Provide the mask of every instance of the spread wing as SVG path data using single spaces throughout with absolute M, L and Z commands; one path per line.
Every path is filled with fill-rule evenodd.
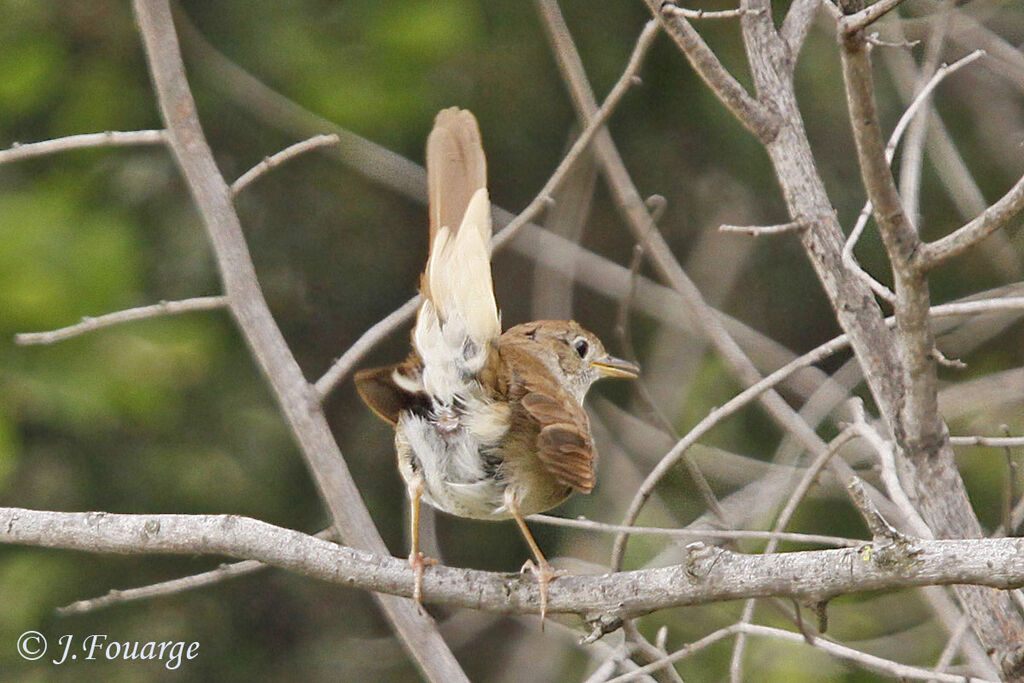
M 583 493 L 590 493 L 595 483 L 596 452 L 590 433 L 589 419 L 585 411 L 572 396 L 552 382 L 534 383 L 520 401 L 528 414 L 541 427 L 537 437 L 537 455 L 547 470 L 563 484 Z

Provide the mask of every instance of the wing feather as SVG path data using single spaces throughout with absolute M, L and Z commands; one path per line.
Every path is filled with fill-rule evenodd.
M 596 452 L 590 434 L 589 420 L 584 409 L 563 390 L 554 385 L 546 386 L 535 383 L 522 399 L 524 410 L 541 426 L 537 438 L 537 455 L 547 470 L 563 484 L 583 493 L 591 493 L 595 483 Z

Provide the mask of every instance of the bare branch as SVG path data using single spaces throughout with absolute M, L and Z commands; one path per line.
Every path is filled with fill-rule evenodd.
M 17 345 L 43 345 L 55 343 L 84 333 L 105 327 L 140 320 L 195 311 L 211 310 L 228 307 L 228 298 L 224 296 L 207 296 L 175 301 L 162 301 L 156 304 L 113 312 L 96 317 L 83 317 L 80 323 L 51 331 L 15 334 L 14 340 Z
M 1004 196 L 973 220 L 949 235 L 933 242 L 922 245 L 919 261 L 923 268 L 932 269 L 963 253 L 996 231 L 1006 226 L 1024 207 L 1024 177 L 1022 177 Z
M 682 14 L 672 11 L 674 6 L 664 4 L 659 0 L 645 0 L 653 15 L 661 21 L 669 34 L 680 48 L 695 71 L 722 102 L 750 132 L 763 142 L 773 139 L 778 129 L 778 122 L 773 114 L 761 103 L 751 96 L 737 80 L 728 72 L 698 33 Z
M 535 513 L 527 518 L 531 521 L 556 526 L 608 533 L 624 533 L 696 539 L 702 540 L 715 538 L 726 539 L 743 539 L 772 540 L 819 544 L 838 547 L 854 547 L 864 544 L 861 540 L 833 536 L 775 531 L 740 530 L 697 528 L 662 528 L 616 525 L 584 519 L 571 519 Z
M 811 646 L 838 657 L 855 663 L 865 668 L 898 678 L 908 680 L 932 680 L 947 683 L 965 683 L 965 676 L 942 673 L 903 664 L 844 646 L 827 639 L 816 637 Z M 635 671 L 610 680 L 606 683 L 621 683 L 634 680 L 639 676 L 680 660 L 724 638 L 739 633 L 785 641 L 797 644 L 808 644 L 803 634 L 770 627 L 751 624 L 737 623 L 714 632 L 670 655 L 663 660 L 640 668 Z M 981 683 L 982 679 L 969 679 Z
M 795 0 L 790 6 L 779 32 L 789 51 L 789 55 L 794 65 L 805 40 L 817 10 L 823 5 L 830 6 L 830 2 L 819 0 Z
M 741 233 L 756 237 L 766 235 L 774 235 L 792 232 L 797 232 L 806 229 L 806 223 L 795 221 L 776 225 L 762 226 L 744 226 L 724 224 L 719 226 L 719 230 L 723 232 L 728 232 Z
M 697 543 L 691 544 L 687 561 L 679 565 L 612 574 L 565 576 L 550 584 L 550 612 L 632 617 L 666 608 L 751 597 L 777 596 L 816 601 L 847 593 L 915 586 L 966 583 L 1005 589 L 1024 585 L 1024 538 L 940 541 L 914 540 L 913 562 L 898 566 L 877 561 L 877 553 L 851 548 L 758 555 L 735 553 Z M 79 513 L 0 508 L 0 539 L 1 543 L 119 554 L 212 554 L 255 560 L 316 579 L 409 598 L 413 592 L 412 570 L 405 560 L 354 549 L 249 518 L 232 515 L 116 514 L 97 512 Z M 424 599 L 429 602 L 510 614 L 536 613 L 539 607 L 538 587 L 531 577 L 436 566 L 424 575 Z
M 232 196 L 236 196 L 250 184 L 267 171 L 284 163 L 306 152 L 328 145 L 338 144 L 341 138 L 336 134 L 321 134 L 296 143 L 264 159 L 250 169 L 231 184 L 230 189 Z
M 421 299 L 417 294 L 372 326 L 358 338 L 315 384 L 315 389 L 321 400 L 329 394 L 354 368 L 368 352 L 400 326 L 412 318 L 419 306 Z
M 1009 448 L 1024 447 L 1024 437 L 997 437 L 975 436 L 950 436 L 950 443 L 955 446 L 980 446 L 996 448 Z
M 911 103 L 901 116 L 889 137 L 885 147 L 884 156 L 887 164 L 891 165 L 896 150 L 905 132 L 921 108 L 926 104 L 931 93 L 944 78 L 983 56 L 985 52 L 978 50 L 950 65 L 942 65 L 915 96 Z M 891 303 L 895 302 L 896 296 L 892 291 L 879 283 L 860 267 L 852 252 L 865 228 L 874 206 L 870 198 L 864 204 L 854 227 L 844 245 L 842 255 L 844 264 L 868 284 L 877 295 Z
M 0 151 L 0 164 L 19 160 L 77 149 L 93 147 L 145 145 L 160 144 L 166 141 L 164 130 L 140 130 L 138 131 L 108 131 L 100 133 L 82 134 L 52 139 L 34 143 L 14 143 L 10 148 Z
M 840 31 L 846 37 L 862 30 L 877 20 L 903 2 L 903 0 L 880 0 L 860 11 L 844 16 L 840 22 Z
M 690 9 L 678 6 L 672 2 L 663 2 L 661 9 L 661 13 L 671 16 L 679 16 L 689 20 L 716 19 L 729 19 L 738 18 L 745 15 L 758 13 L 762 10 L 742 9 L 744 8 L 729 10 L 709 11 L 701 9 Z
M 604 130 L 605 123 L 630 87 L 636 84 L 636 77 L 649 49 L 660 30 L 660 24 L 655 20 L 650 20 L 643 28 L 624 71 L 592 118 L 588 120 L 583 131 L 533 201 L 509 224 L 492 241 L 493 248 L 498 248 L 512 238 L 521 226 L 531 221 L 550 199 L 552 193 L 560 184 L 572 167 L 586 150 L 596 135 Z
M 868 423 L 861 405 L 860 410 L 855 410 L 855 421 L 849 426 L 855 433 L 868 442 L 879 456 L 881 477 L 889 497 L 896 505 L 904 516 L 904 520 L 914 534 L 923 538 L 933 538 L 933 533 L 909 499 L 898 476 L 893 444 L 882 437 L 874 427 Z M 859 495 L 863 495 L 862 489 Z

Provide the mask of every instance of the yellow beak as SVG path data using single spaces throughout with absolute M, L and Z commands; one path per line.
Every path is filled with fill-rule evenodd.
M 591 361 L 591 366 L 597 368 L 602 377 L 609 378 L 636 378 L 640 372 L 640 368 L 637 364 L 607 355 L 600 359 Z

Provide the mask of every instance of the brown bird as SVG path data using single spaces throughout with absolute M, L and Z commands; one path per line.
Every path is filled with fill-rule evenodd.
M 574 491 L 590 493 L 595 483 L 596 452 L 582 400 L 593 382 L 604 377 L 637 377 L 637 365 L 609 356 L 599 339 L 574 321 L 541 320 L 517 325 L 502 333 L 490 272 L 491 215 L 486 182 L 486 164 L 477 123 L 471 112 L 452 108 L 439 112 L 427 143 L 430 230 L 429 253 L 420 288 L 423 299 L 412 335 L 412 353 L 403 363 L 357 372 L 355 382 L 361 397 L 376 414 L 394 425 L 398 467 L 407 487 L 411 515 L 412 545 L 409 561 L 415 572 L 414 597 L 419 602 L 424 566 L 436 563 L 418 550 L 419 501 L 456 516 L 489 520 L 515 519 L 535 558 L 522 568 L 535 574 L 540 587 L 540 616 L 546 615 L 548 583 L 556 577 L 523 520 L 526 515 L 546 511 L 564 501 Z

